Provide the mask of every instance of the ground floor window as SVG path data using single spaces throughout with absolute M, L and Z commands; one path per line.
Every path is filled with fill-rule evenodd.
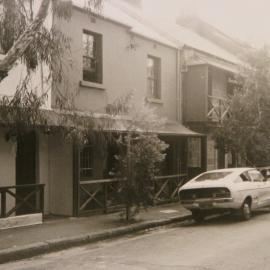
M 91 145 L 87 145 L 82 148 L 80 152 L 80 178 L 83 179 L 88 178 L 88 179 L 93 177 L 93 157 L 94 159 L 93 152 L 93 146 Z
M 190 137 L 189 139 L 188 137 L 188 167 L 194 168 L 198 168 L 201 167 L 201 138 L 194 138 Z

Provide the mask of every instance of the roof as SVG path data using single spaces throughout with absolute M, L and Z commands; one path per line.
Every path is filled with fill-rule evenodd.
M 189 66 L 200 65 L 205 64 L 213 66 L 233 73 L 238 73 L 239 71 L 239 70 L 238 66 L 230 62 L 221 60 L 221 59 L 216 58 L 209 55 L 204 54 L 200 53 L 194 53 L 191 57 L 187 57 L 186 60 L 186 64 Z
M 164 126 L 159 128 L 160 129 L 153 130 L 157 133 L 161 135 L 180 136 L 192 136 L 196 137 L 201 136 L 205 136 L 201 134 L 193 131 L 189 129 L 183 125 L 177 122 L 166 122 Z
M 144 17 L 141 11 L 126 3 L 120 0 L 108 0 L 104 2 L 101 17 L 102 17 L 124 25 L 130 28 L 130 32 L 144 37 L 174 48 L 181 48 L 185 45 L 190 47 L 207 53 L 225 60 L 232 63 L 237 64 L 242 63 L 237 57 L 205 38 L 191 30 L 176 23 L 152 20 L 152 19 Z M 84 6 L 81 0 L 73 0 L 74 5 L 83 9 Z
M 220 58 L 232 63 L 237 64 L 241 62 L 237 57 L 223 49 L 218 46 L 212 42 L 201 36 L 189 29 L 179 25 L 175 23 L 162 23 L 161 21 L 160 26 L 167 30 L 168 34 L 172 36 L 174 38 L 180 43 L 180 42 L 187 46 Z
M 150 27 L 143 21 L 142 17 L 137 15 L 135 8 L 130 6 L 123 3 L 120 4 L 121 1 L 108 0 L 103 3 L 101 14 L 96 14 L 105 19 L 111 20 L 111 21 L 122 24 L 129 28 L 130 32 L 144 37 L 174 48 L 177 48 L 177 44 L 173 42 L 161 34 Z M 78 0 L 73 0 L 73 5 L 80 8 L 84 8 L 84 1 Z
M 160 135 L 173 136 L 188 136 L 199 137 L 204 135 L 193 131 L 189 129 L 183 125 L 175 121 L 167 121 L 162 125 L 147 129 L 143 129 L 139 123 L 137 125 L 132 122 L 132 125 L 130 125 L 131 121 L 127 116 L 120 116 L 122 115 L 113 116 L 106 114 L 102 114 L 86 112 L 79 112 L 79 111 L 75 114 L 82 120 L 92 119 L 94 123 L 94 129 L 99 130 L 114 132 L 125 132 L 129 131 L 136 132 L 144 132 L 155 133 Z M 48 120 L 48 124 L 51 126 L 70 126 L 70 127 L 74 124 L 72 120 L 73 114 L 69 112 L 65 112 L 56 110 L 44 110 L 44 114 Z M 62 117 L 66 117 L 63 119 Z

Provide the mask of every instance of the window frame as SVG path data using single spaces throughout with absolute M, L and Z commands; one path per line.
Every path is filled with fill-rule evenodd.
M 159 57 L 154 56 L 150 55 L 147 55 L 147 97 L 156 100 L 161 100 L 161 58 Z M 153 67 L 154 71 L 153 72 L 153 76 L 149 75 L 149 60 L 152 60 L 153 62 Z M 150 89 L 150 82 L 154 83 L 154 86 L 152 90 L 152 86 Z
M 91 83 L 102 84 L 103 82 L 103 38 L 102 34 L 91 31 L 84 29 L 83 28 L 82 39 L 82 80 L 85 82 Z M 85 53 L 84 44 L 84 35 L 92 36 L 93 40 L 93 56 L 86 55 Z M 95 67 L 95 71 L 93 72 L 89 71 L 90 70 L 85 69 L 84 62 L 85 59 L 88 59 L 90 63 L 91 62 L 94 62 Z M 85 73 L 88 71 L 89 73 L 90 74 Z M 93 78 L 89 78 L 89 77 L 93 76 Z M 89 65 L 91 66 L 92 63 Z
M 80 180 L 89 180 L 93 179 L 94 173 L 93 175 L 94 167 L 94 146 L 91 144 L 87 144 L 89 145 L 84 145 L 84 146 L 80 148 L 79 155 L 79 174 Z M 88 167 L 84 166 L 87 164 L 82 164 L 85 162 L 83 162 L 84 158 L 81 156 L 86 154 L 89 154 L 88 159 Z M 82 172 L 85 171 L 91 171 L 91 175 L 83 175 Z M 87 150 L 91 150 L 87 153 L 85 153 L 83 152 Z M 83 165 L 83 168 L 82 166 Z

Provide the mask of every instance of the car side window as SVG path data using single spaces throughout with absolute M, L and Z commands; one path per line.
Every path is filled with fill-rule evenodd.
M 242 173 L 240 176 L 244 182 L 251 182 L 251 180 L 249 176 L 248 177 L 247 173 Z
M 257 182 L 262 182 L 264 179 L 263 175 L 258 171 L 256 170 L 250 170 L 252 171 L 248 171 L 248 173 L 250 177 L 252 180 L 252 181 Z

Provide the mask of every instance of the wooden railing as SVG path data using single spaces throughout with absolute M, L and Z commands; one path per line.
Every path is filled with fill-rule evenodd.
M 100 210 L 106 213 L 114 209 L 124 207 L 121 203 L 121 198 L 119 198 L 119 194 L 122 188 L 123 189 L 125 184 L 125 180 L 113 179 L 103 179 L 99 180 L 80 181 L 79 186 L 79 207 L 78 211 L 79 215 L 89 212 Z M 157 176 L 153 181 L 153 192 L 152 196 L 153 200 L 153 204 L 158 204 L 168 202 L 176 201 L 178 188 L 187 180 L 187 174 L 177 174 L 179 175 Z
M 155 177 L 155 180 L 153 181 L 154 187 L 154 197 L 153 195 L 154 200 L 154 204 L 156 204 L 168 202 L 172 202 L 177 200 L 178 196 L 177 192 L 180 186 L 182 186 L 187 180 L 187 174 L 177 174 L 179 175 L 175 175 L 161 176 Z
M 30 184 L 26 185 L 4 186 L 0 187 L 0 218 L 5 218 L 10 216 L 23 214 L 40 213 L 44 216 L 44 184 Z
M 208 99 L 208 109 L 207 118 L 210 120 L 215 122 L 219 122 L 223 120 L 227 115 L 229 111 L 229 103 L 228 99 L 219 97 L 211 96 L 209 94 Z

